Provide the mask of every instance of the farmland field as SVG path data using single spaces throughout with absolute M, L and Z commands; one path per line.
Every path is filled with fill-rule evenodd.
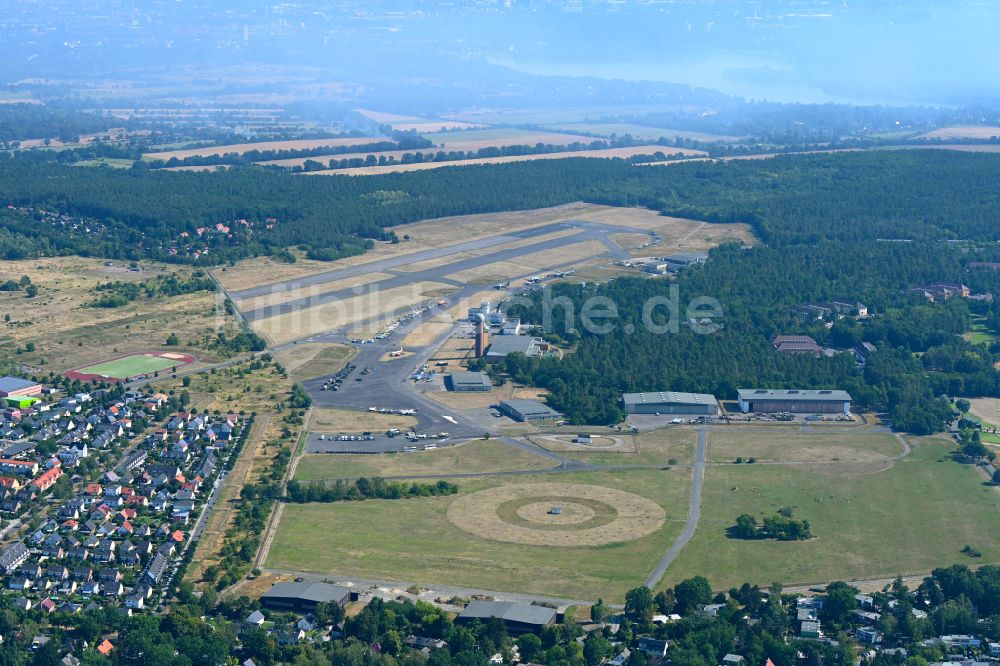
M 669 139 L 677 137 L 706 142 L 731 142 L 738 141 L 740 137 L 692 131 L 681 130 L 624 123 L 598 123 L 580 122 L 550 125 L 554 129 L 571 132 L 583 132 L 607 136 L 615 133 L 620 137 L 626 134 L 631 134 L 636 140 L 656 140 L 662 137 Z
M 980 139 L 987 140 L 996 137 L 1000 137 L 1000 127 L 992 126 L 977 126 L 963 125 L 936 129 L 921 135 L 917 138 L 946 140 L 953 139 Z
M 285 506 L 266 564 L 273 568 L 416 582 L 427 585 L 438 583 L 494 590 L 524 591 L 589 599 L 599 596 L 621 598 L 625 591 L 641 583 L 680 530 L 686 516 L 690 479 L 690 470 L 644 471 L 563 474 L 516 477 L 516 484 L 539 484 L 539 492 L 550 492 L 544 487 L 552 481 L 623 490 L 655 502 L 664 511 L 666 522 L 651 535 L 601 546 L 532 546 L 481 538 L 455 526 L 448 516 L 448 507 L 456 500 L 476 491 L 505 486 L 506 482 L 491 478 L 461 480 L 459 496 Z
M 539 143 L 555 145 L 566 145 L 576 142 L 587 144 L 596 141 L 594 137 L 566 133 L 519 129 L 513 128 L 492 128 L 485 129 L 435 133 L 427 133 L 422 135 L 436 146 L 443 146 L 447 149 L 454 145 L 459 144 L 466 146 L 487 147 L 505 145 L 535 145 Z M 463 148 L 467 150 L 473 148 Z
M 312 139 L 277 141 L 269 141 L 254 143 L 223 145 L 143 154 L 143 160 L 162 160 L 166 161 L 172 158 L 183 159 L 187 157 L 202 156 L 219 156 L 232 153 L 242 154 L 254 150 L 293 150 L 312 149 L 324 147 L 337 147 L 367 144 L 390 140 L 383 137 L 351 137 L 347 138 Z
M 995 524 L 1000 504 L 1000 493 L 985 485 L 976 468 L 954 462 L 949 456 L 953 446 L 944 439 L 912 439 L 913 453 L 885 470 L 862 475 L 847 461 L 842 470 L 829 465 L 820 473 L 802 466 L 774 465 L 727 465 L 707 467 L 701 519 L 694 537 L 668 571 L 664 585 L 695 575 L 706 575 L 717 590 L 746 581 L 766 586 L 773 581 L 794 582 L 821 582 L 858 577 L 892 577 L 898 573 L 917 572 L 954 563 L 970 563 L 960 550 L 967 543 L 984 553 L 978 564 L 1000 563 L 1000 531 L 986 527 Z M 727 538 L 726 531 L 740 514 L 771 515 L 784 506 L 792 507 L 796 517 L 810 521 L 814 538 L 801 542 L 749 541 Z M 715 435 L 708 442 L 711 451 Z
M 666 154 L 682 154 L 689 157 L 703 157 L 705 153 L 695 150 L 651 145 L 625 148 L 616 148 L 507 156 L 436 162 L 424 162 L 416 163 L 303 172 L 308 175 L 373 175 L 387 173 L 416 171 L 440 168 L 451 166 L 468 166 L 486 164 L 502 164 L 526 161 L 577 158 L 608 159 L 615 158 L 627 158 L 639 155 L 652 155 L 658 152 Z

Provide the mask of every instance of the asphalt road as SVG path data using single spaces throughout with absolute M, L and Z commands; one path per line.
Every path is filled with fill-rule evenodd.
M 651 589 L 661 580 L 670 565 L 676 558 L 693 536 L 700 518 L 700 508 L 707 454 L 708 434 L 708 429 L 702 427 L 698 432 L 698 436 L 688 517 L 683 530 L 646 580 L 645 586 Z

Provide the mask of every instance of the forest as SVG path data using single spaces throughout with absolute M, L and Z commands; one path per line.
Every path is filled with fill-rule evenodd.
M 575 423 L 608 424 L 622 421 L 621 392 L 669 390 L 711 393 L 722 399 L 734 399 L 738 387 L 837 388 L 849 391 L 859 408 L 886 412 L 900 429 L 924 434 L 941 430 L 952 409 L 939 395 L 997 395 L 1000 391 L 1000 374 L 993 365 L 1000 360 L 1000 344 L 975 345 L 958 337 L 970 327 L 971 308 L 995 313 L 996 305 L 955 298 L 931 302 L 908 288 L 934 281 L 966 282 L 976 287 L 1000 286 L 1000 270 L 969 270 L 970 253 L 946 244 L 854 243 L 824 243 L 814 246 L 763 247 L 749 251 L 731 244 L 712 251 L 707 264 L 681 273 L 676 282 L 680 313 L 659 307 L 643 318 L 644 305 L 669 293 L 669 284 L 660 280 L 621 278 L 605 284 L 557 284 L 509 306 L 508 314 L 543 327 L 546 339 L 573 350 L 563 358 L 508 356 L 502 368 L 518 381 L 550 389 L 549 403 Z M 862 369 L 851 353 L 818 356 L 780 354 L 769 343 L 779 334 L 812 335 L 821 345 L 848 351 L 862 340 L 876 346 Z M 795 310 L 803 303 L 846 297 L 866 304 L 873 316 L 863 320 L 841 319 L 833 323 L 805 318 Z M 703 295 L 717 300 L 722 308 L 719 331 L 701 335 L 683 311 L 692 300 Z M 618 310 L 610 332 L 598 332 L 580 324 L 580 315 L 588 299 L 605 298 Z M 666 334 L 652 328 L 649 323 L 666 328 Z
M 995 241 L 998 237 L 1000 160 L 994 155 L 917 150 L 781 156 L 766 160 L 681 163 L 667 167 L 635 167 L 623 160 L 574 159 L 461 167 L 353 178 L 308 178 L 256 168 L 237 168 L 218 173 L 153 172 L 141 164 L 130 170 L 73 167 L 63 161 L 76 157 L 40 152 L 0 156 L 0 205 L 49 210 L 85 221 L 98 231 L 70 234 L 64 226 L 0 214 L 0 257 L 19 258 L 57 254 L 80 254 L 118 258 L 149 258 L 211 264 L 278 252 L 291 245 L 334 249 L 330 257 L 363 251 L 364 239 L 387 240 L 384 227 L 433 217 L 536 208 L 579 201 L 625 206 L 643 205 L 668 214 L 713 222 L 747 222 L 771 246 L 894 239 Z M 182 234 L 240 219 L 261 223 L 269 218 L 277 221 L 268 228 L 256 225 L 250 233 L 212 237 L 207 254 L 172 253 Z

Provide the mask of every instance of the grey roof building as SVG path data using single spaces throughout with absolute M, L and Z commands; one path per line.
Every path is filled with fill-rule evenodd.
M 261 596 L 260 600 L 263 607 L 279 610 L 290 610 L 300 612 L 310 612 L 320 603 L 344 605 L 350 600 L 351 592 L 348 588 L 317 582 L 285 582 L 276 584 Z
M 540 338 L 530 336 L 514 335 L 501 335 L 493 339 L 486 353 L 486 359 L 493 360 L 504 358 L 511 353 L 521 353 L 529 357 L 539 356 L 546 350 L 548 345 Z
M 470 602 L 456 619 L 457 623 L 471 623 L 477 621 L 484 622 L 492 618 L 500 619 L 509 633 L 518 634 L 539 630 L 545 626 L 553 624 L 557 621 L 557 613 L 555 609 L 516 602 L 478 601 Z
M 482 372 L 457 371 L 447 376 L 448 388 L 453 391 L 460 392 L 484 392 L 492 390 L 492 384 L 489 376 Z
M 0 555 L 0 568 L 4 575 L 10 575 L 22 563 L 29 557 L 29 551 L 23 542 L 18 541 L 3 551 Z
M 41 385 L 36 382 L 12 376 L 0 377 L 0 397 L 4 397 L 20 395 L 27 395 L 41 392 Z
M 515 420 L 524 422 L 560 418 L 562 415 L 541 402 L 535 400 L 519 399 L 512 400 L 502 401 L 499 404 L 499 411 L 504 414 Z
M 622 396 L 626 412 L 633 414 L 705 414 L 716 415 L 719 410 L 718 402 L 714 396 L 709 394 L 704 394 L 665 391 L 659 392 L 626 393 Z
M 742 412 L 773 413 L 785 412 L 792 413 L 850 413 L 852 398 L 845 390 L 800 390 L 794 389 L 786 390 L 764 389 L 738 389 L 739 406 Z

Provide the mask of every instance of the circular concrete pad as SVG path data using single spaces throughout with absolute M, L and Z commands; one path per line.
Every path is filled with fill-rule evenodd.
M 665 512 L 657 503 L 637 495 L 616 489 L 591 485 L 560 483 L 521 483 L 503 485 L 456 498 L 448 508 L 448 517 L 457 527 L 484 539 L 528 545 L 573 547 L 594 546 L 637 539 L 655 533 L 665 521 Z M 556 507 L 562 512 L 552 512 Z

